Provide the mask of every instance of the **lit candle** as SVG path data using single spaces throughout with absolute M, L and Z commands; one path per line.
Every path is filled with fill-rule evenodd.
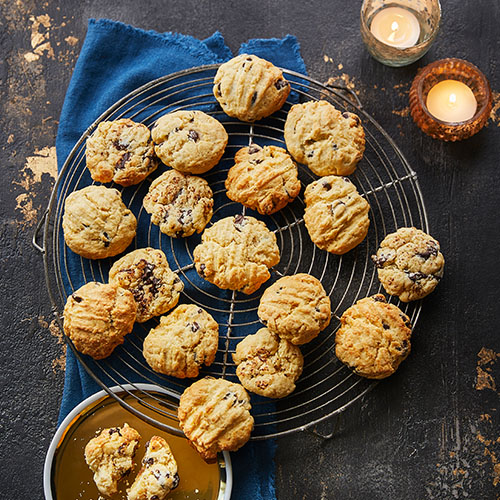
M 436 118 L 442 121 L 452 123 L 464 122 L 470 119 L 475 115 L 477 108 L 477 101 L 471 89 L 465 84 L 459 81 L 450 79 L 439 82 L 431 88 L 428 94 L 426 104 L 428 111 Z
M 416 45 L 420 36 L 420 25 L 416 16 L 408 10 L 400 7 L 388 7 L 382 9 L 375 14 L 370 25 L 370 30 L 375 37 L 380 41 L 388 45 L 399 48 L 407 48 Z

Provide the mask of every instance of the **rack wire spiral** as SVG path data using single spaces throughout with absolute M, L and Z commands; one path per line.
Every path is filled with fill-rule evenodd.
M 238 382 L 231 356 L 239 340 L 261 328 L 256 312 L 263 289 L 280 277 L 301 272 L 312 274 L 321 281 L 332 302 L 332 322 L 315 340 L 301 347 L 304 357 L 304 370 L 295 391 L 284 399 L 273 401 L 252 394 L 252 411 L 255 421 L 252 439 L 266 439 L 305 429 L 342 411 L 369 391 L 375 382 L 357 376 L 334 357 L 334 340 L 341 313 L 358 300 L 382 290 L 370 259 L 385 235 L 403 226 L 415 226 L 428 232 L 426 211 L 416 175 L 391 138 L 362 107 L 355 94 L 328 87 L 301 74 L 283 70 L 285 78 L 291 83 L 292 93 L 282 109 L 270 117 L 254 124 L 239 122 L 222 113 L 212 93 L 213 80 L 218 64 L 183 71 L 155 80 L 137 89 L 113 105 L 86 130 L 68 157 L 55 185 L 45 216 L 35 235 L 34 243 L 43 252 L 47 286 L 55 314 L 62 327 L 62 311 L 68 295 L 88 281 L 106 282 L 112 258 L 92 261 L 75 256 L 65 245 L 61 225 L 65 199 L 70 193 L 93 183 L 85 166 L 85 141 L 101 121 L 126 117 L 151 127 L 159 116 L 174 110 L 197 109 L 212 115 L 224 124 L 230 141 L 219 165 L 204 175 L 214 193 L 214 212 L 212 223 L 226 216 L 244 212 L 261 220 L 276 234 L 281 256 L 280 262 L 272 271 L 272 278 L 251 296 L 216 288 L 199 277 L 193 265 L 192 251 L 201 238 L 197 235 L 178 240 L 161 234 L 142 207 L 142 201 L 152 179 L 147 179 L 139 185 L 120 189 L 124 203 L 134 212 L 139 223 L 134 249 L 148 246 L 163 249 L 171 267 L 185 283 L 182 301 L 200 305 L 213 315 L 219 324 L 219 346 L 215 362 L 200 373 Z M 370 230 L 364 242 L 346 255 L 336 256 L 320 250 L 312 243 L 303 223 L 304 204 L 301 196 L 273 216 L 261 216 L 228 199 L 225 194 L 224 182 L 236 150 L 251 143 L 284 146 L 283 128 L 287 113 L 293 103 L 324 98 L 340 110 L 353 112 L 360 116 L 366 135 L 365 155 L 351 179 L 370 204 Z M 126 408 L 158 427 L 175 433 L 179 431 L 163 423 L 162 416 L 176 417 L 176 399 L 192 381 L 176 379 L 153 372 L 142 356 L 142 340 L 159 321 L 154 319 L 144 324 L 136 324 L 134 330 L 109 358 L 97 362 L 78 353 L 68 338 L 68 344 L 91 376 Z M 157 403 L 151 404 L 141 400 L 145 393 L 139 389 L 125 391 L 158 416 L 154 419 L 127 404 L 118 394 L 109 391 L 109 386 L 151 382 L 169 391 L 173 398 L 170 402 L 147 393 Z M 410 318 L 414 326 L 422 309 L 420 303 L 402 304 L 391 298 Z M 317 178 L 309 169 L 299 164 L 299 177 L 303 187 Z M 43 244 L 40 248 L 35 241 L 43 223 Z M 152 177 L 164 170 L 162 165 Z

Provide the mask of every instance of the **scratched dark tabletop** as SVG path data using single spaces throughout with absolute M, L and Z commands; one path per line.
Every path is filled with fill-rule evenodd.
M 234 52 L 248 38 L 297 35 L 310 76 L 323 82 L 331 78 L 354 89 L 366 109 L 393 137 L 418 175 L 433 236 L 439 240 L 446 257 L 445 276 L 437 290 L 423 301 L 423 310 L 414 332 L 411 354 L 396 373 L 338 418 L 325 422 L 315 430 L 335 435 L 326 441 L 306 431 L 279 440 L 276 458 L 276 483 L 278 499 L 480 499 L 500 499 L 500 440 L 499 411 L 500 369 L 499 259 L 500 223 L 500 2 L 444 0 L 441 32 L 427 55 L 415 64 L 398 70 L 384 66 L 372 59 L 363 46 L 359 32 L 360 0 L 296 1 L 287 0 L 206 2 L 194 0 L 98 2 L 87 0 L 69 1 L 1 0 L 0 5 L 0 119 L 1 129 L 0 237 L 1 363 L 0 431 L 1 499 L 41 499 L 43 458 L 55 429 L 64 376 L 64 342 L 53 320 L 45 286 L 41 256 L 31 247 L 31 237 L 48 201 L 56 175 L 55 138 L 64 95 L 86 32 L 87 19 L 104 17 L 159 31 L 177 31 L 203 38 L 219 29 Z M 408 112 L 408 89 L 418 68 L 444 57 L 459 57 L 473 62 L 489 77 L 496 104 L 487 127 L 468 141 L 452 144 L 433 140 L 417 129 Z

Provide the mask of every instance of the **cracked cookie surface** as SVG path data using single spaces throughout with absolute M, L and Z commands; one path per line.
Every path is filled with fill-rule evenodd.
M 106 183 L 113 182 L 123 186 L 129 186 L 137 184 L 142 181 L 158 167 L 158 160 L 155 154 L 150 131 L 146 126 L 128 119 L 120 119 L 118 120 L 101 122 L 91 136 L 86 140 L 86 165 L 89 170 L 94 181 Z
M 153 181 L 143 201 L 144 208 L 151 216 L 152 222 L 159 226 L 161 232 L 172 237 L 188 237 L 196 232 L 200 233 L 211 219 L 213 212 L 213 193 L 207 181 L 199 176 L 184 174 L 175 170 L 169 170 Z
M 272 398 L 282 398 L 294 391 L 296 381 L 302 373 L 303 363 L 303 357 L 299 347 L 280 337 L 266 328 L 262 328 L 253 335 L 249 335 L 239 342 L 233 355 L 233 360 L 237 366 L 236 373 L 242 384 L 247 390 L 260 395 Z
M 335 351 L 338 359 L 354 370 L 360 376 L 373 379 L 381 379 L 389 376 L 394 373 L 401 363 L 408 355 L 410 351 L 411 324 L 409 319 L 397 306 L 387 303 L 385 298 L 381 293 L 360 300 L 345 311 L 341 317 L 341 326 L 336 334 L 335 345 Z
M 109 497 L 118 492 L 118 481 L 127 475 L 133 468 L 133 459 L 141 438 L 140 434 L 126 423 L 122 427 L 108 428 L 102 430 L 99 435 L 93 438 L 87 443 L 84 453 L 86 462 L 89 467 L 94 473 L 94 481 L 100 493 Z
M 185 173 L 200 174 L 208 171 L 220 161 L 228 141 L 228 136 L 222 124 L 214 118 L 198 110 L 190 111 L 176 111 L 165 115 L 158 119 L 152 130 L 152 137 L 155 144 L 155 151 L 158 157 L 168 166 Z
M 317 336 L 329 324 L 331 317 L 331 309 L 330 300 L 319 280 L 312 276 L 304 273 L 282 277 L 264 291 L 259 304 L 258 315 L 262 322 L 274 333 L 296 345 L 307 343 Z
M 73 192 L 66 198 L 62 225 L 66 244 L 72 251 L 86 258 L 93 259 L 99 259 L 114 256 L 122 252 L 130 245 L 136 234 L 137 221 L 134 214 L 125 206 L 117 189 L 94 185 Z
M 167 441 L 163 438 L 159 436 L 152 436 L 146 447 L 145 455 L 142 460 L 142 467 L 132 485 L 127 491 L 127 500 L 165 500 L 170 491 L 176 488 L 179 483 L 178 469 L 176 461 Z
M 264 223 L 252 217 L 240 215 L 219 220 L 202 234 L 202 241 L 194 250 L 193 255 L 196 269 L 201 277 L 223 289 L 237 290 L 247 294 L 255 292 L 270 276 L 269 268 L 277 264 L 281 260 L 275 234 L 270 231 Z
M 424 232 L 413 227 L 404 227 L 386 236 L 381 243 L 376 255 L 371 257 L 377 268 L 379 280 L 388 294 L 398 296 L 401 301 L 406 302 L 420 299 L 426 296 L 434 290 L 443 276 L 445 259 L 440 250 L 439 242 Z
M 341 112 L 327 101 L 322 100 L 318 101 L 310 101 L 292 106 L 287 116 L 284 129 L 284 135 L 287 148 L 296 161 L 306 165 L 316 174 L 320 176 L 331 175 L 348 175 L 354 172 L 358 163 L 363 156 L 365 145 L 365 133 L 358 116 L 349 112 Z
M 218 346 L 218 325 L 211 315 L 199 306 L 192 304 L 182 304 L 169 314 L 160 318 L 160 324 L 151 330 L 144 340 L 143 353 L 146 360 L 153 370 L 164 374 L 181 378 L 198 376 L 200 368 L 204 365 L 209 366 L 214 361 Z
M 213 91 L 215 97 L 226 114 L 243 121 L 252 122 L 268 116 L 281 108 L 285 102 L 290 92 L 290 84 L 284 78 L 281 70 L 268 61 L 254 55 L 242 54 L 221 65 L 215 75 Z
M 109 272 L 109 281 L 131 292 L 137 305 L 137 312 L 136 321 L 142 323 L 154 317 L 165 313 L 177 305 L 180 294 L 184 288 L 183 282 L 170 268 L 165 254 L 161 250 L 149 248 L 138 249 L 127 254 L 114 263 Z
M 263 214 L 272 214 L 280 210 L 295 198 L 299 193 L 301 188 L 296 164 L 284 149 L 274 146 L 267 146 L 261 147 L 253 143 L 251 146 L 240 149 L 235 156 L 235 165 L 230 168 L 225 184 L 228 198 L 244 205 Z
M 243 446 L 249 439 L 253 428 L 254 420 L 250 413 L 251 407 L 249 396 L 243 386 L 220 378 L 205 377 L 189 386 L 183 393 L 180 399 L 178 414 L 180 427 L 195 448 L 207 462 L 214 462 L 219 451 L 235 451 Z
M 124 336 L 131 332 L 136 318 L 136 304 L 131 292 L 113 284 L 104 284 L 96 282 L 88 282 L 68 297 L 63 313 L 64 319 L 63 327 L 66 335 L 71 339 L 77 350 L 96 359 L 102 359 L 110 355 L 115 348 L 124 342 Z
M 305 190 L 304 197 L 306 206 L 304 214 L 304 222 L 312 241 L 321 249 L 339 255 L 348 252 L 364 240 L 368 232 L 370 222 L 368 214 L 370 207 L 367 201 L 360 196 L 354 184 L 347 177 L 333 176 L 324 177 L 308 185 Z

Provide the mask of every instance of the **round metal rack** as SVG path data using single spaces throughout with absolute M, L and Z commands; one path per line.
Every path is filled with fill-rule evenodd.
M 355 94 L 336 88 L 327 87 L 301 74 L 282 70 L 293 89 L 284 107 L 272 116 L 254 124 L 240 122 L 223 114 L 212 93 L 213 79 L 218 65 L 190 69 L 155 80 L 137 89 L 113 105 L 86 130 L 68 157 L 55 185 L 43 223 L 43 250 L 47 284 L 55 315 L 62 326 L 62 312 L 68 295 L 88 281 L 106 282 L 113 259 L 86 260 L 71 252 L 64 243 L 62 224 L 64 201 L 70 193 L 93 183 L 85 164 L 85 141 L 101 121 L 127 117 L 151 127 L 161 115 L 179 109 L 199 109 L 222 121 L 229 135 L 229 142 L 220 164 L 204 175 L 214 192 L 214 212 L 212 223 L 224 217 L 245 211 L 242 206 L 229 200 L 225 194 L 224 182 L 236 150 L 251 143 L 284 146 L 283 129 L 288 110 L 295 103 L 315 99 L 325 99 L 341 110 L 352 111 L 360 116 L 366 135 L 366 152 L 351 179 L 370 204 L 370 230 L 364 242 L 344 256 L 336 256 L 320 250 L 312 243 L 302 220 L 304 209 L 302 195 L 278 213 L 266 218 L 246 209 L 247 214 L 263 220 L 276 235 L 281 255 L 280 263 L 272 270 L 272 278 L 251 296 L 219 289 L 198 276 L 192 261 L 193 248 L 201 241 L 199 234 L 180 240 L 161 234 L 143 208 L 142 201 L 152 179 L 127 188 L 117 186 L 125 203 L 138 219 L 138 232 L 132 248 L 151 246 L 164 251 L 171 267 L 182 279 L 185 286 L 181 301 L 200 305 L 213 315 L 220 325 L 219 347 L 214 364 L 201 371 L 200 376 L 222 377 L 237 382 L 232 355 L 239 340 L 261 327 L 256 313 L 262 291 L 279 277 L 302 272 L 312 274 L 320 280 L 331 299 L 333 317 L 330 325 L 313 341 L 301 347 L 304 357 L 304 370 L 295 391 L 287 397 L 276 401 L 252 395 L 252 412 L 256 424 L 251 439 L 265 439 L 305 429 L 342 411 L 369 391 L 376 382 L 359 377 L 337 360 L 334 350 L 334 338 L 342 312 L 359 299 L 381 291 L 375 268 L 370 259 L 385 235 L 403 226 L 415 226 L 428 232 L 426 212 L 416 175 L 391 138 L 363 109 Z M 68 344 L 93 379 L 129 410 L 161 428 L 174 432 L 179 432 L 162 422 L 163 416 L 176 417 L 176 407 L 158 399 L 154 405 L 141 400 L 146 391 L 124 391 L 155 412 L 155 419 L 126 404 L 121 396 L 108 390 L 111 386 L 141 383 L 157 384 L 177 398 L 192 381 L 172 378 L 153 372 L 142 356 L 142 340 L 159 321 L 155 319 L 137 325 L 109 358 L 97 362 L 77 352 L 68 338 Z M 411 319 L 414 326 L 422 308 L 420 303 L 402 304 L 391 298 Z M 299 175 L 303 188 L 317 177 L 305 166 L 299 165 Z M 161 165 L 152 178 L 165 170 Z

